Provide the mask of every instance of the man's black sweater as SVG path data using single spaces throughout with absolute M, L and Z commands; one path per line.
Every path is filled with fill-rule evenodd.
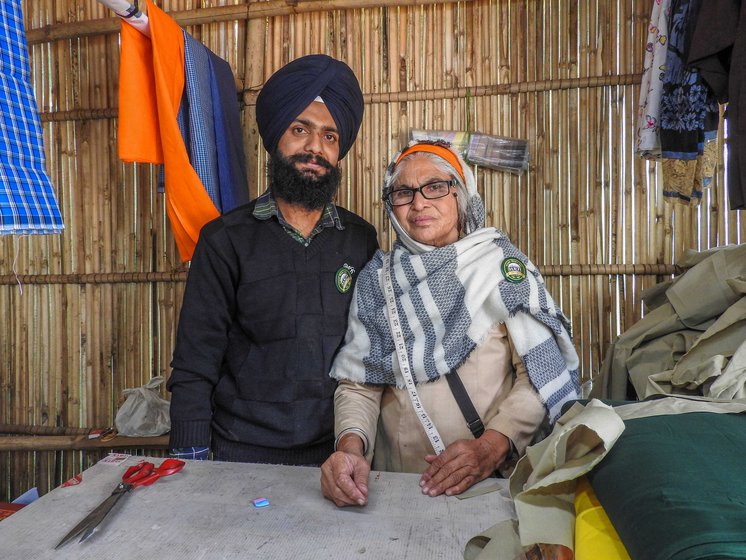
M 322 447 L 326 453 L 333 438 L 333 395 L 336 384 L 328 375 L 334 355 L 344 339 L 353 279 L 377 249 L 375 229 L 356 215 L 337 207 L 344 230 L 329 226 L 316 235 L 307 247 L 291 238 L 274 217 L 263 221 L 253 216 L 254 201 L 212 221 L 203 228 L 191 264 L 179 324 L 168 389 L 172 391 L 171 410 L 171 447 L 208 446 L 212 436 L 214 453 L 221 459 L 307 464 L 313 462 L 301 450 Z

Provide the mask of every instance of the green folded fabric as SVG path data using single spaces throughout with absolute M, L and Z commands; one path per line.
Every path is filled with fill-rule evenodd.
M 626 429 L 609 453 L 588 476 L 596 494 L 632 558 L 636 560 L 746 559 L 746 423 L 746 414 L 687 413 L 625 420 Z

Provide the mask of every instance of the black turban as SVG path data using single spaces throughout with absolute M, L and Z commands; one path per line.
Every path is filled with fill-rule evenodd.
M 339 133 L 339 161 L 343 158 L 351 147 L 356 137 L 362 120 L 364 104 L 360 86 L 352 70 L 344 63 L 325 55 L 318 54 L 301 57 L 282 67 L 269 78 L 257 97 L 256 112 L 257 125 L 265 148 L 270 154 L 274 153 L 281 137 L 290 125 L 318 96 L 322 98 L 334 121 Z

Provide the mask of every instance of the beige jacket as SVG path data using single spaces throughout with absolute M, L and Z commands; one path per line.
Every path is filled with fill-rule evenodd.
M 471 353 L 458 372 L 469 395 L 486 428 L 498 431 L 510 439 L 521 455 L 545 417 L 546 410 L 530 381 L 520 357 L 515 353 L 504 325 L 500 324 L 492 329 L 484 342 Z M 366 456 L 375 470 L 422 473 L 428 466 L 423 457 L 434 452 L 414 411 L 406 390 L 390 386 L 374 386 L 341 381 L 335 393 L 335 431 L 337 435 L 350 428 L 363 431 L 370 443 Z M 460 439 L 469 439 L 473 437 L 445 379 L 441 378 L 434 382 L 417 386 L 420 399 L 446 446 Z
M 593 381 L 592 397 L 619 400 L 629 399 L 628 382 L 633 386 L 637 398 L 641 400 L 656 394 L 674 394 L 697 395 L 722 399 L 746 397 L 742 372 L 746 366 L 746 347 L 738 352 L 746 339 L 746 244 L 714 249 L 700 253 L 690 251 L 678 262 L 682 267 L 692 266 L 682 276 L 644 290 L 645 316 L 618 337 L 608 350 L 598 375 Z

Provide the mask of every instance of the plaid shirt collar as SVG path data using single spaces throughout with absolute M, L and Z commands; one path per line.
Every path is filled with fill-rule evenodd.
M 288 234 L 301 244 L 308 245 L 314 237 L 324 229 L 330 227 L 334 227 L 339 230 L 345 230 L 343 226 L 335 205 L 333 203 L 329 203 L 325 206 L 320 219 L 313 231 L 305 238 L 284 219 L 279 209 L 270 189 L 269 189 L 257 198 L 253 214 L 253 216 L 260 220 L 267 220 L 274 216 L 282 226 Z

